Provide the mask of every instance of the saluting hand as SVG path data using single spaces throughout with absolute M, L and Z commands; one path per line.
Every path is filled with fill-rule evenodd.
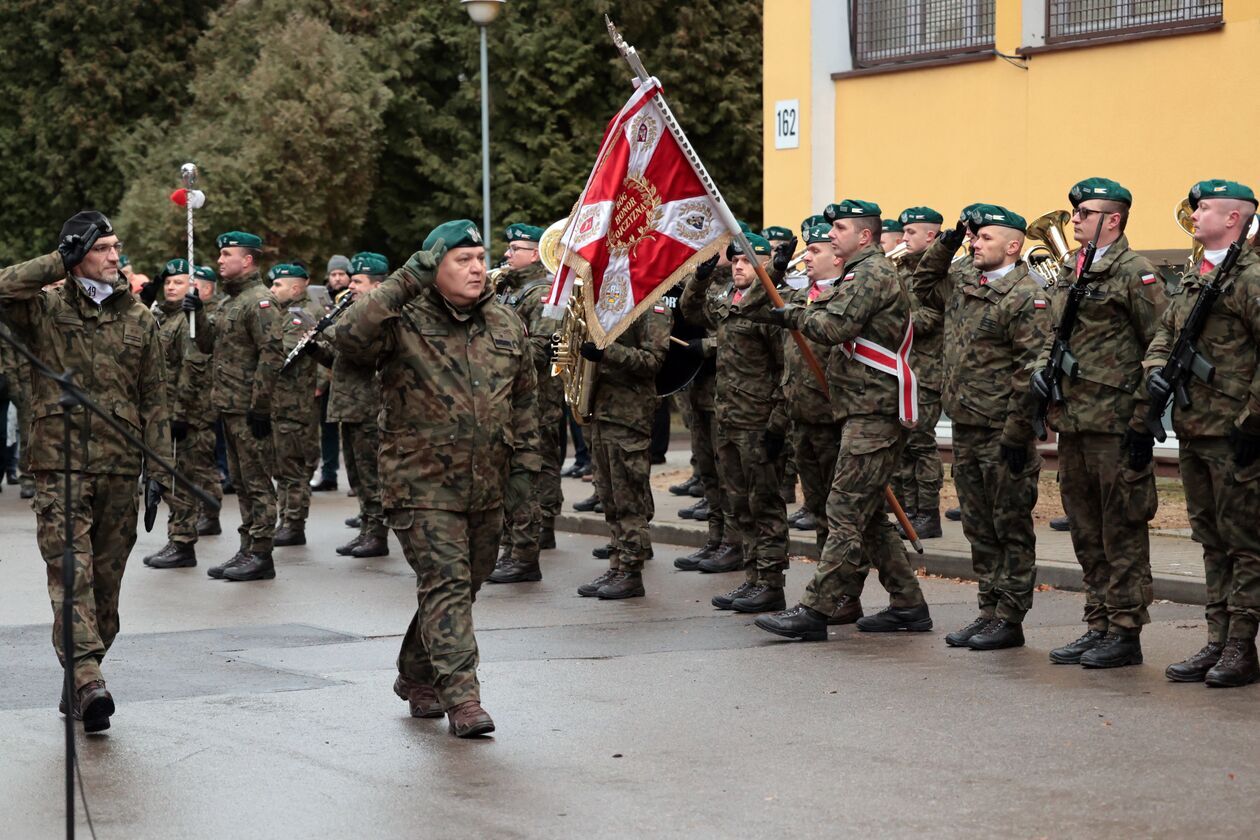
M 713 274 L 718 262 L 719 256 L 715 255 L 701 263 L 697 267 L 695 275 L 696 280 L 702 282 L 708 280 Z
M 57 249 L 62 259 L 64 267 L 67 273 L 80 264 L 100 236 L 99 228 L 95 224 L 91 224 L 83 234 L 69 234 L 62 238 Z

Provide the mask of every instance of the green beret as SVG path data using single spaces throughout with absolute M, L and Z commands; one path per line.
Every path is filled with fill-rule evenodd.
M 1225 198 L 1243 200 L 1257 205 L 1257 199 L 1252 189 L 1238 182 L 1219 179 L 1203 180 L 1193 186 L 1189 193 L 1189 199 L 1192 209 L 1196 209 L 1201 198 Z
M 785 227 L 779 226 L 769 226 L 762 231 L 761 236 L 768 240 L 790 240 L 793 236 L 792 232 Z
M 544 231 L 544 229 L 540 227 L 519 223 L 513 223 L 506 227 L 504 236 L 506 241 L 526 241 L 535 243 L 539 242 Z
M 285 277 L 286 278 L 294 278 L 309 279 L 308 271 L 301 266 L 289 263 L 283 263 L 275 265 L 268 274 L 269 278 L 273 279 Z
M 165 280 L 168 276 L 184 275 L 189 274 L 189 265 L 186 259 L 180 258 L 175 258 L 167 262 L 162 269 L 158 276 L 158 280 Z
M 387 258 L 383 255 L 375 252 L 358 252 L 350 260 L 351 267 L 349 273 L 355 275 L 383 276 L 389 274 L 389 266 Z
M 969 224 L 972 211 L 977 208 L 983 206 L 983 203 L 976 202 L 965 206 L 960 213 L 959 221 L 964 222 Z
M 745 234 L 752 234 L 753 231 L 750 225 L 746 222 L 741 220 L 737 220 L 740 230 Z
M 130 260 L 128 256 L 124 254 L 119 254 L 119 264 L 120 268 L 130 266 Z
M 228 247 L 241 247 L 259 250 L 263 249 L 263 240 L 259 237 L 250 233 L 239 231 L 232 231 L 221 234 L 217 239 L 217 248 L 222 249 Z
M 484 246 L 482 236 L 475 223 L 466 219 L 446 222 L 434 228 L 426 237 L 421 247 L 427 251 L 433 251 L 435 259 L 439 261 L 444 257 L 446 252 L 456 248 Z M 434 250 L 439 240 L 443 241 L 440 249 Z
M 763 237 L 754 233 L 746 233 L 745 236 L 752 248 L 755 255 L 762 256 L 769 256 L 771 253 L 771 247 L 769 242 Z M 743 252 L 738 243 L 738 241 L 733 239 L 727 249 L 727 258 L 733 260 L 735 256 L 742 254 Z
M 987 204 L 976 204 L 969 209 L 968 222 L 973 233 L 981 228 L 989 226 L 999 226 L 1011 228 L 1024 233 L 1027 227 L 1026 220 L 1021 216 L 999 205 Z
M 802 236 L 807 236 L 811 229 L 818 224 L 830 224 L 826 218 L 821 214 L 816 214 L 808 217 L 801 222 L 801 232 Z
M 1094 177 L 1085 179 L 1074 185 L 1068 193 L 1069 200 L 1075 209 L 1083 200 L 1102 199 L 1121 202 L 1129 207 L 1132 203 L 1132 196 L 1130 191 L 1114 180 Z
M 898 218 L 903 226 L 909 224 L 921 223 L 932 224 L 942 224 L 944 220 L 942 215 L 935 210 L 929 207 L 922 206 L 904 209 Z
M 213 269 L 207 265 L 199 265 L 194 268 L 193 274 L 194 278 L 214 283 L 217 283 L 217 276 Z
M 838 203 L 829 204 L 825 209 L 823 214 L 826 221 L 833 222 L 840 218 L 880 217 L 881 209 L 878 204 L 861 200 L 846 199 Z
M 829 234 L 832 226 L 824 221 L 811 226 L 804 233 L 804 239 L 806 244 L 829 242 Z
M 882 221 L 881 226 L 881 233 L 902 233 L 904 229 L 903 224 L 898 220 L 887 219 Z

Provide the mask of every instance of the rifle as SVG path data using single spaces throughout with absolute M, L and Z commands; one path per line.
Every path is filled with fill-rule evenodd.
M 1086 247 L 1080 269 L 1073 284 L 1069 289 L 1067 302 L 1057 328 L 1047 371 L 1050 381 L 1049 395 L 1039 398 L 1033 418 L 1033 429 L 1038 438 L 1044 441 L 1047 437 L 1046 422 L 1050 406 L 1063 403 L 1064 399 L 1061 384 L 1062 374 L 1074 379 L 1079 371 L 1079 363 L 1068 347 L 1076 324 L 1080 305 L 1088 291 L 1092 278 L 1088 276 L 1094 262 L 1102 229 L 1108 214 L 1099 212 L 1099 220 L 1094 235 Z
M 353 295 L 347 290 L 342 293 L 331 310 L 321 317 L 314 327 L 303 336 L 286 358 L 282 365 L 281 372 L 285 372 L 302 356 L 315 339 L 343 313 L 354 301 Z
M 1160 443 L 1167 439 L 1162 419 L 1170 398 L 1175 397 L 1176 406 L 1182 408 L 1190 406 L 1189 386 L 1192 375 L 1208 385 L 1214 378 L 1215 366 L 1199 352 L 1196 346 L 1211 310 L 1224 289 L 1226 280 L 1235 267 L 1244 247 L 1250 228 L 1249 224 L 1241 226 L 1239 236 L 1231 245 L 1210 281 L 1204 285 L 1177 337 L 1161 376 L 1168 384 L 1167 390 L 1160 388 L 1161 394 L 1150 390 L 1151 400 L 1145 422 L 1149 430 Z

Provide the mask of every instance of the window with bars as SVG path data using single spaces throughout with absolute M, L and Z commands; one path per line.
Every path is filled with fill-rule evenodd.
M 1135 33 L 1146 33 L 1205 24 L 1218 23 L 1222 20 L 1223 0 L 1047 0 L 1047 44 Z
M 927 60 L 964 54 L 992 51 L 994 44 L 995 0 L 850 0 L 850 14 L 854 68 L 860 68 Z

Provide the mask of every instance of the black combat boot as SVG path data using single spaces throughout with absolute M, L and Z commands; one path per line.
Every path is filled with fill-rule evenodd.
M 1238 687 L 1250 684 L 1260 679 L 1260 662 L 1258 662 L 1255 639 L 1231 638 L 1226 642 L 1219 661 L 1205 676 L 1205 683 L 1210 687 Z
M 703 573 L 723 573 L 743 570 L 743 562 L 742 546 L 730 543 L 722 543 L 718 550 L 709 558 L 700 562 L 696 569 Z
M 224 579 L 239 582 L 273 579 L 276 575 L 272 555 L 268 553 L 251 553 L 242 563 L 226 568 L 223 572 Z
M 174 541 L 167 541 L 169 542 L 156 552 L 144 557 L 142 563 L 147 566 L 152 566 L 155 560 L 163 559 L 174 551 L 176 547 Z
M 360 533 L 347 543 L 335 549 L 336 553 L 343 556 L 352 556 L 354 551 L 367 537 L 367 535 Z
M 608 543 L 603 546 L 598 547 L 592 550 L 591 554 L 595 558 L 603 560 L 607 560 L 611 558 L 614 547 L 612 543 Z
M 896 607 L 890 606 L 871 616 L 866 616 L 856 621 L 857 629 L 866 632 L 886 632 L 905 631 L 922 632 L 931 631 L 933 624 L 928 607 L 926 603 L 911 607 Z
M 973 636 L 979 633 L 990 623 L 994 620 L 993 616 L 981 614 L 967 625 L 946 635 L 945 640 L 947 645 L 953 647 L 966 647 Z
M 284 524 L 275 533 L 273 540 L 273 545 L 278 546 L 301 546 L 306 544 L 306 539 L 303 526 Z
M 690 496 L 691 488 L 700 482 L 699 476 L 693 473 L 687 480 L 678 484 L 669 487 L 668 491 L 671 495 L 680 496 Z
M 1082 654 L 1080 664 L 1087 668 L 1111 668 L 1142 664 L 1143 660 L 1139 636 L 1108 633 L 1100 644 Z
M 781 636 L 809 641 L 821 641 L 827 639 L 827 616 L 804 605 L 799 604 L 788 610 L 758 617 L 754 622 L 756 626 L 768 632 Z
M 557 548 L 554 526 L 554 520 L 545 520 L 540 528 L 539 537 L 539 546 L 540 550 L 553 550 Z
M 701 561 L 708 559 L 718 550 L 721 544 L 718 540 L 709 540 L 700 548 L 688 555 L 677 558 L 674 562 L 674 566 L 678 569 L 684 571 L 693 571 L 697 569 Z
M 82 720 L 85 733 L 93 733 L 103 731 L 110 728 L 110 717 L 115 713 L 115 704 L 103 681 L 97 680 L 88 683 L 77 689 L 77 718 Z
M 779 586 L 772 586 L 764 582 L 759 582 L 740 596 L 736 597 L 732 600 L 731 607 L 734 611 L 744 613 L 755 613 L 781 611 L 786 608 L 784 589 Z
M 195 567 L 197 562 L 194 544 L 190 543 L 172 543 L 174 550 L 162 557 L 155 558 L 149 564 L 152 568 L 161 569 Z
M 808 511 L 804 511 L 800 517 L 792 524 L 792 529 L 810 532 L 817 530 L 817 521 L 813 515 Z
M 943 536 L 943 532 L 940 520 L 939 510 L 932 510 L 928 511 L 920 511 L 910 520 L 919 539 L 926 539 L 939 538 Z
M 222 564 L 210 567 L 207 571 L 208 576 L 215 579 L 223 579 L 226 570 L 244 562 L 248 559 L 249 555 L 248 551 L 241 549 L 228 560 Z
M 1196 653 L 1181 661 L 1168 666 L 1165 671 L 1166 679 L 1177 682 L 1203 682 L 1207 674 L 1220 660 L 1225 646 L 1224 643 L 1210 641 Z
M 541 581 L 542 577 L 538 561 L 530 561 L 510 559 L 506 563 L 496 566 L 495 570 L 488 576 L 488 583 L 508 583 Z
M 634 572 L 620 571 L 618 575 L 600 587 L 595 594 L 601 600 L 612 600 L 639 597 L 645 597 L 645 590 L 640 572 Z
M 599 576 L 591 582 L 579 586 L 577 591 L 580 596 L 585 597 L 594 597 L 602 586 L 614 579 L 619 574 L 619 570 L 610 568 L 606 570 Z
M 851 624 L 863 617 L 863 610 L 859 599 L 845 594 L 837 600 L 835 610 L 827 619 L 828 626 Z
M 1101 644 L 1106 635 L 1104 631 L 1090 628 L 1086 633 L 1070 644 L 1052 650 L 1049 655 L 1050 661 L 1056 664 L 1079 664 L 1084 653 Z
M 950 508 L 947 508 L 945 512 L 945 518 L 951 521 L 961 521 L 961 509 L 958 507 L 954 507 Z
M 364 535 L 356 546 L 351 549 L 350 556 L 358 558 L 379 557 L 389 555 L 388 538 L 384 536 Z
M 598 496 L 593 494 L 586 499 L 574 502 L 572 506 L 575 511 L 584 512 L 591 512 L 595 510 L 599 502 Z
M 756 582 L 745 580 L 740 585 L 730 592 L 724 594 L 713 596 L 711 603 L 715 608 L 723 610 L 728 610 L 732 609 L 732 604 L 735 598 L 741 597 L 756 586 Z
M 708 501 L 702 498 L 693 506 L 690 518 L 694 521 L 708 521 L 710 514 L 710 507 Z
M 1070 519 L 1066 516 L 1050 518 L 1049 525 L 1051 529 L 1060 532 L 1066 532 L 1070 531 Z
M 221 525 L 217 516 L 212 517 L 207 515 L 199 518 L 196 524 L 196 531 L 199 536 L 216 536 L 222 533 Z
M 348 527 L 357 530 L 361 528 L 361 518 L 359 515 L 355 515 L 344 520 L 344 524 Z
M 702 498 L 691 505 L 681 508 L 678 512 L 678 516 L 683 519 L 693 519 L 694 510 L 701 507 L 705 504 L 705 500 Z
M 1011 621 L 1003 619 L 995 619 L 979 632 L 973 635 L 967 644 L 972 650 L 983 651 L 1004 649 L 1024 646 L 1025 640 L 1021 623 Z

